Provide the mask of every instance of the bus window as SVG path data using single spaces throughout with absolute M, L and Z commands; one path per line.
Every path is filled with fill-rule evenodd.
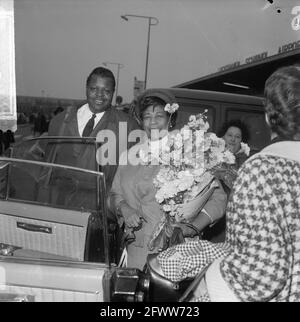
M 202 113 L 206 110 L 207 110 L 206 117 L 207 115 L 207 120 L 210 126 L 209 131 L 214 131 L 215 129 L 216 110 L 214 105 L 209 105 L 206 103 L 202 103 L 199 101 L 189 101 L 185 100 L 181 102 L 178 98 L 178 103 L 180 107 L 178 111 L 178 115 L 176 123 L 176 128 L 180 128 L 185 124 L 188 122 L 190 115 L 196 115 L 200 113 Z
M 260 111 L 250 111 L 250 106 L 246 111 L 246 108 L 240 109 L 227 109 L 226 114 L 226 122 L 234 119 L 238 119 L 242 121 L 247 125 L 250 135 L 250 139 L 248 143 L 253 153 L 260 151 L 260 150 L 270 143 L 270 133 L 267 125 L 265 121 L 265 116 L 264 112 Z

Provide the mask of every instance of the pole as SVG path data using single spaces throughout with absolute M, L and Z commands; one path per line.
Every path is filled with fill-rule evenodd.
M 115 103 L 117 103 L 118 90 L 119 80 L 119 76 L 120 64 L 116 64 L 118 65 L 117 72 L 117 79 L 116 90 Z
M 144 85 L 144 89 L 146 89 L 147 83 L 148 66 L 149 54 L 150 35 L 150 30 L 151 26 L 154 26 L 158 24 L 159 22 L 159 20 L 155 17 L 139 15 L 129 14 L 124 14 L 126 15 L 121 15 L 121 18 L 126 21 L 130 20 L 127 18 L 130 17 L 134 17 L 139 18 L 148 19 L 148 33 L 147 44 L 146 59 L 145 74 Z M 153 24 L 152 22 L 153 20 Z
M 147 48 L 146 59 L 145 74 L 144 89 L 146 89 L 147 83 L 148 64 L 149 55 L 149 51 L 150 35 L 151 21 L 151 17 L 149 17 L 148 20 L 148 33 Z

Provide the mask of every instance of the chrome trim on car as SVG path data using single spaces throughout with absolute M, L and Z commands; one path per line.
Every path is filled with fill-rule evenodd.
M 102 177 L 104 177 L 104 174 L 100 172 L 80 168 L 67 165 L 54 164 L 52 163 L 37 161 L 22 159 L 11 158 L 5 157 L 0 157 L 0 162 L 3 161 L 5 162 L 26 163 L 34 165 L 46 167 L 53 168 L 67 169 L 85 173 L 87 173 Z
M 39 265 L 65 267 L 72 268 L 70 267 L 76 268 L 97 269 L 109 269 L 112 265 L 112 267 L 116 265 L 115 264 L 111 264 L 110 266 L 106 263 L 85 262 L 71 261 L 67 260 L 69 261 L 46 259 L 35 259 L 18 257 L 18 258 L 12 256 L 6 257 L 0 255 L 0 263 L 3 262 L 10 262 L 18 264 L 31 265 Z
M 32 295 L 22 294 L 4 293 L 0 292 L 0 303 L 5 302 L 34 302 L 35 297 Z
M 26 285 L 20 284 L 8 283 L 4 285 L 8 287 L 18 287 L 36 289 L 40 289 L 55 290 L 65 292 L 63 291 L 70 292 L 76 292 L 80 293 L 98 295 L 102 293 L 100 291 L 90 292 L 92 291 L 87 291 L 72 289 L 63 288 L 53 287 L 35 286 L 36 285 L 32 286 L 27 284 Z M 0 303 L 1 301 L 1 291 L 0 293 Z

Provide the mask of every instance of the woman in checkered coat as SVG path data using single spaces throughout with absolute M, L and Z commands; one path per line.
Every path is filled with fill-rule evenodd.
M 207 241 L 201 241 L 197 244 L 185 244 L 179 245 L 162 253 L 157 258 L 165 276 L 173 280 L 177 281 L 189 276 L 194 276 L 206 266 L 212 262 L 194 293 L 195 298 L 204 301 L 300 301 L 300 67 L 291 66 L 282 68 L 271 75 L 266 82 L 265 88 L 266 106 L 266 118 L 272 132 L 274 142 L 259 153 L 254 155 L 243 164 L 238 173 L 226 211 L 227 221 L 225 245 L 212 244 Z
M 206 289 L 211 301 L 300 301 L 300 67 L 291 66 L 282 68 L 273 73 L 266 82 L 265 88 L 266 104 L 265 108 L 267 121 L 271 129 L 273 138 L 277 141 L 249 159 L 242 167 L 233 188 L 233 193 L 227 208 L 227 234 L 226 241 L 230 248 L 225 258 L 214 261 L 206 273 Z

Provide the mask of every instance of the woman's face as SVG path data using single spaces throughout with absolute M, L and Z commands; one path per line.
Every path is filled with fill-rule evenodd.
M 231 126 L 233 127 L 229 127 L 224 136 L 225 137 L 223 137 L 226 143 L 226 148 L 230 150 L 233 153 L 237 153 L 240 149 L 241 145 L 240 144 L 242 140 L 242 134 L 241 130 L 237 127 Z
M 151 106 L 147 107 L 143 113 L 142 116 L 143 123 L 143 127 L 147 134 L 147 136 L 153 140 L 156 140 L 164 136 L 165 133 L 161 132 L 160 131 L 169 129 L 168 128 L 168 116 L 166 112 L 164 110 L 164 106 L 160 105 L 156 105 L 155 108 L 152 104 Z

